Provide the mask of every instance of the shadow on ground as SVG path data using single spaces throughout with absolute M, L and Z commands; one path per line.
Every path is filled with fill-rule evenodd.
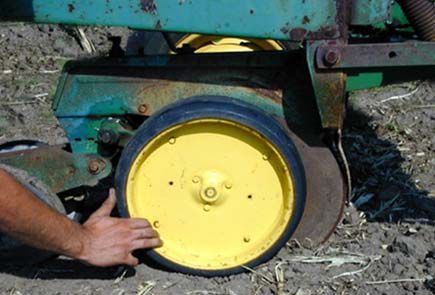
M 75 280 L 86 279 L 111 280 L 115 280 L 118 278 L 125 278 L 134 276 L 137 272 L 132 267 L 117 267 L 101 268 L 85 265 L 77 261 L 59 258 L 57 258 L 35 265 L 31 266 L 9 265 L 0 267 L 0 273 L 6 273 L 25 278 L 32 279 L 40 279 L 44 280 L 61 279 Z
M 398 129 L 395 125 L 375 120 L 363 112 L 349 107 L 345 125 L 344 140 L 344 147 L 350 164 L 353 186 L 352 200 L 357 208 L 365 213 L 369 221 L 386 222 L 401 222 L 435 224 L 435 198 L 431 198 L 428 191 L 417 186 L 419 174 L 414 165 L 419 165 L 405 159 L 403 154 L 410 153 L 418 155 L 418 151 L 414 151 L 405 144 L 399 146 L 391 140 L 385 138 L 387 133 L 399 133 L 402 137 L 406 131 Z M 411 140 L 423 140 L 417 136 Z M 430 150 L 428 154 L 430 163 Z

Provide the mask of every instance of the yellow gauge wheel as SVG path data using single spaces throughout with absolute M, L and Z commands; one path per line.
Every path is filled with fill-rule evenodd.
M 176 47 L 181 48 L 186 45 L 188 45 L 195 50 L 195 53 L 210 53 L 233 52 L 269 51 L 279 51 L 284 49 L 284 46 L 279 41 L 262 39 L 241 38 L 231 37 L 214 36 L 194 34 L 186 35 L 176 42 Z
M 257 117 L 247 120 L 250 124 L 225 115 L 225 109 L 216 111 L 214 116 L 200 111 L 192 112 L 199 103 L 194 98 L 193 103 L 189 100 L 180 106 L 169 107 L 173 114 L 166 120 L 167 113 L 147 120 L 131 145 L 135 147 L 135 155 L 129 154 L 127 164 L 121 163 L 121 167 L 129 167 L 123 174 L 123 205 L 131 218 L 147 218 L 160 235 L 165 245 L 153 251 L 155 255 L 169 263 L 169 267 L 183 271 L 198 270 L 204 273 L 239 268 L 243 265 L 249 265 L 273 249 L 282 238 L 288 239 L 289 230 L 295 230 L 293 225 L 301 212 L 301 198 L 295 186 L 301 186 L 301 180 L 295 181 L 294 172 L 287 158 L 276 144 L 255 127 Z M 249 107 L 234 102 L 228 103 L 226 110 L 230 114 L 234 113 L 234 105 L 240 109 Z M 155 134 L 150 136 L 149 131 L 160 130 Z M 189 110 L 191 115 L 186 117 L 185 110 Z M 156 122 L 163 126 L 153 126 Z M 269 121 L 274 119 L 265 116 Z

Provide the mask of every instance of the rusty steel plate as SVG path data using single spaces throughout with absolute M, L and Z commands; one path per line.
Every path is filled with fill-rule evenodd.
M 299 152 L 305 169 L 307 193 L 304 213 L 295 233 L 292 237 L 305 245 L 316 246 L 326 241 L 331 235 L 342 218 L 343 212 L 347 197 L 347 189 L 339 165 L 332 152 L 321 140 L 319 135 L 303 134 L 304 140 L 289 130 L 289 133 Z

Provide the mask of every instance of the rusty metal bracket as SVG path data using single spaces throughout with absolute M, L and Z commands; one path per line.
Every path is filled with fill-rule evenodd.
M 312 82 L 313 88 L 317 103 L 318 110 L 320 115 L 322 126 L 323 128 L 337 130 L 342 128 L 345 106 L 345 88 L 346 74 L 341 71 L 321 70 L 318 65 L 317 56 L 321 46 L 326 46 L 328 45 L 321 41 L 315 41 L 307 44 L 307 60 Z M 326 57 L 329 63 L 334 63 L 340 58 L 336 51 L 331 51 L 327 57 Z
M 39 148 L 15 152 L 0 153 L 0 163 L 24 170 L 40 180 L 50 188 L 54 193 L 58 193 L 82 186 L 93 186 L 97 185 L 98 181 L 106 177 L 111 173 L 112 167 L 111 163 L 100 156 L 96 155 L 73 154 L 65 151 L 57 146 L 43 146 Z
M 392 67 L 417 66 L 435 66 L 435 42 L 405 42 L 403 43 L 390 43 L 368 44 L 338 45 L 320 45 L 316 53 L 316 63 L 319 69 L 339 69 L 343 70 L 361 68 Z

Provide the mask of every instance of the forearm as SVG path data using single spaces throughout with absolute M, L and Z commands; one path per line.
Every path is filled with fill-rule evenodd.
M 0 170 L 0 232 L 3 232 L 29 245 L 61 254 L 72 257 L 78 257 L 83 248 L 81 239 L 82 233 L 82 226 L 72 221 L 48 206 L 27 190 L 10 175 L 1 169 Z
M 99 209 L 95 211 L 83 225 L 77 224 L 48 206 L 31 193 L 6 172 L 0 169 L 0 231 L 5 233 L 29 245 L 68 256 L 96 266 L 110 266 L 124 264 L 135 266 L 139 260 L 132 255 L 133 251 L 161 246 L 162 242 L 159 238 L 157 232 L 153 230 L 148 221 L 144 219 L 126 219 L 109 217 L 116 204 L 116 198 L 114 190 L 110 190 L 109 196 Z

